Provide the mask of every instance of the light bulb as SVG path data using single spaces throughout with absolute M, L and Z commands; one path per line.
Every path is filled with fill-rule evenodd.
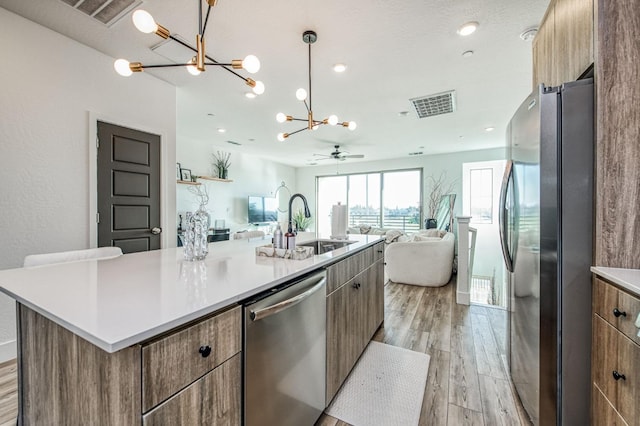
M 475 32 L 478 26 L 478 22 L 472 21 L 473 22 L 468 22 L 462 25 L 457 31 L 458 34 L 462 36 L 467 36 Z
M 247 55 L 242 62 L 242 66 L 247 72 L 252 74 L 258 72 L 260 68 L 260 62 L 258 58 L 256 56 L 252 55 Z
M 307 92 L 305 89 L 301 88 L 298 88 L 296 92 L 296 97 L 299 101 L 303 101 L 306 100 L 307 96 Z
M 277 136 L 278 141 L 283 142 L 285 139 L 284 133 L 279 133 Z
M 252 99 L 256 98 L 257 95 L 255 93 L 251 92 L 246 92 L 245 94 L 245 98 L 246 97 L 250 99 Z
M 265 89 L 265 85 L 261 81 L 257 81 L 256 80 L 255 85 L 252 89 L 255 94 L 260 95 L 264 93 Z
M 124 59 L 117 59 L 114 63 L 114 68 L 118 74 L 119 74 L 126 77 L 131 76 L 133 73 L 129 66 L 130 62 Z
M 351 120 L 348 124 L 348 129 L 353 131 L 354 130 L 358 127 L 357 126 L 356 122 L 352 121 Z
M 338 122 L 338 117 L 335 115 L 330 115 L 328 118 L 328 124 L 332 125 L 333 126 L 337 124 Z
M 284 123 L 287 119 L 286 115 L 285 114 L 280 112 L 276 116 L 276 120 L 280 123 Z
M 320 126 L 316 124 L 312 126 L 312 130 L 317 130 L 319 127 Z
M 347 67 L 345 64 L 339 63 L 337 65 L 336 63 L 333 67 L 334 72 L 339 73 L 345 72 Z
M 189 61 L 189 65 L 186 66 L 187 71 L 192 75 L 196 76 L 200 74 L 202 72 L 195 67 L 196 59 L 195 57 Z
M 151 14 L 144 10 L 140 9 L 133 12 L 132 19 L 134 24 L 138 30 L 144 33 L 151 33 L 157 31 L 157 25 L 153 18 Z

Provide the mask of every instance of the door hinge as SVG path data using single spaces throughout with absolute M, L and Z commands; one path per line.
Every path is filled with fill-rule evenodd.
M 100 217 L 99 213 L 100 212 L 96 213 L 96 223 L 98 223 L 99 225 L 100 221 Z
M 96 148 L 99 149 L 100 144 L 99 137 L 96 137 Z

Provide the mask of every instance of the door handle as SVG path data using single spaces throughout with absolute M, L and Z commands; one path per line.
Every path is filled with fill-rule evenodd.
M 162 228 L 158 227 L 153 227 L 150 232 L 154 235 L 158 235 L 162 232 Z
M 283 301 L 267 307 L 253 311 L 252 309 L 249 316 L 252 321 L 257 321 L 280 312 L 299 303 L 313 294 L 323 287 L 326 282 L 326 278 L 322 278 L 317 284 L 305 291 L 295 296 Z
M 506 165 L 505 173 L 503 177 L 500 195 L 499 222 L 500 240 L 505 264 L 509 272 L 514 272 L 512 256 L 507 245 L 507 236 L 508 232 L 507 227 L 508 226 L 506 214 L 506 202 L 509 184 L 509 183 L 513 184 L 513 161 L 509 160 Z

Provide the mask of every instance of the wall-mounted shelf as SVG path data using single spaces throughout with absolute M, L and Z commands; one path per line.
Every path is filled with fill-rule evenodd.
M 201 185 L 201 183 L 199 182 L 195 182 L 187 181 L 177 180 L 178 185 L 179 184 L 190 185 Z
M 213 181 L 224 182 L 233 182 L 233 180 L 229 179 L 224 179 L 215 177 L 207 176 L 198 176 L 198 179 Z

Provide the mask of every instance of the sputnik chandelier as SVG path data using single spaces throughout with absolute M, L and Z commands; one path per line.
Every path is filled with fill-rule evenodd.
M 339 123 L 337 115 L 332 115 L 322 120 L 315 120 L 313 116 L 312 103 L 311 70 L 311 46 L 317 39 L 317 34 L 313 31 L 308 30 L 303 33 L 302 38 L 304 42 L 308 44 L 308 92 L 303 87 L 296 91 L 296 99 L 304 102 L 308 115 L 307 119 L 295 118 L 281 112 L 276 115 L 276 120 L 281 123 L 288 121 L 302 121 L 308 123 L 305 127 L 290 133 L 279 133 L 277 137 L 278 141 L 283 141 L 291 135 L 307 130 L 315 130 L 321 125 L 328 124 L 334 126 L 338 124 L 351 130 L 355 130 L 358 125 L 353 121 Z
M 247 85 L 251 87 L 254 93 L 258 95 L 264 93 L 265 87 L 261 81 L 256 81 L 250 78 L 245 78 L 233 70 L 243 69 L 252 74 L 257 72 L 260 68 L 260 62 L 256 56 L 248 55 L 243 60 L 237 59 L 227 63 L 222 63 L 207 55 L 205 49 L 205 33 L 211 9 L 216 4 L 218 0 L 204 0 L 208 4 L 205 17 L 203 22 L 203 0 L 197 0 L 199 13 L 198 20 L 199 30 L 196 36 L 196 47 L 192 46 L 170 33 L 168 29 L 156 23 L 150 13 L 140 9 L 135 11 L 132 16 L 133 23 L 140 32 L 147 33 L 153 32 L 164 39 L 170 39 L 191 50 L 196 54 L 187 64 L 168 64 L 144 65 L 140 62 L 130 62 L 124 59 L 117 59 L 114 64 L 115 69 L 121 76 L 129 76 L 136 72 L 141 72 L 145 69 L 150 68 L 181 67 L 186 67 L 187 71 L 193 75 L 197 75 L 204 71 L 206 65 L 219 66 L 245 81 Z

